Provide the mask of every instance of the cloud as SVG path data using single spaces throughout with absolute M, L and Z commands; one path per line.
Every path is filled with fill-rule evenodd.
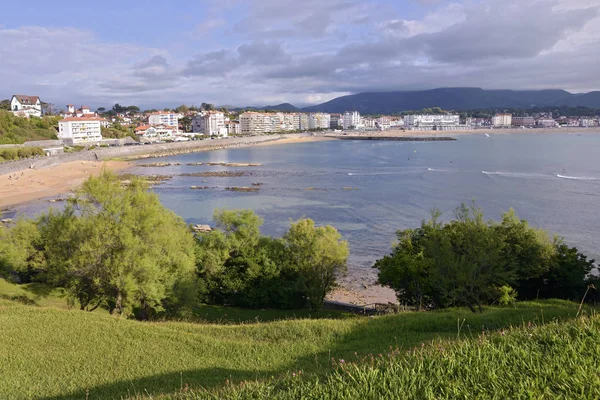
M 399 2 L 395 0 L 305 0 L 296 7 L 283 0 L 229 0 L 210 3 L 199 24 L 197 19 L 182 29 L 189 34 L 173 40 L 162 32 L 137 43 L 162 43 L 164 47 L 104 41 L 96 32 L 72 28 L 23 27 L 16 29 L 0 28 L 0 90 L 8 97 L 14 92 L 30 93 L 59 104 L 70 102 L 109 105 L 114 103 L 148 105 L 152 107 L 207 102 L 220 104 L 257 105 L 287 101 L 300 104 L 328 100 L 338 95 L 364 91 L 429 89 L 436 87 L 477 86 L 487 88 L 525 89 L 562 88 L 574 91 L 598 90 L 597 66 L 600 61 L 600 0 L 460 0 Z

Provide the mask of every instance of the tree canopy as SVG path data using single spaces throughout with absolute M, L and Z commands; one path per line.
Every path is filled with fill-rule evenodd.
M 440 212 L 434 212 L 431 219 L 423 222 L 419 228 L 402 230 L 397 232 L 398 242 L 391 254 L 377 261 L 373 267 L 379 270 L 379 282 L 394 289 L 400 302 L 414 306 L 418 309 L 425 307 L 441 308 L 462 305 L 481 310 L 483 304 L 489 304 L 512 295 L 521 299 L 548 298 L 576 299 L 584 293 L 594 267 L 594 260 L 589 260 L 575 248 L 570 248 L 557 238 L 551 239 L 546 232 L 531 227 L 511 210 L 503 215 L 502 222 L 485 221 L 480 210 L 474 206 L 468 207 L 464 204 L 455 211 L 455 219 L 445 224 L 439 222 Z

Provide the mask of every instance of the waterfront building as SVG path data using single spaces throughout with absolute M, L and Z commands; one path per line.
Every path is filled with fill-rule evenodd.
M 228 135 L 227 129 L 225 125 L 225 116 L 223 112 L 217 111 L 207 111 L 209 112 L 204 112 L 197 115 L 192 119 L 192 128 L 193 132 L 200 133 L 210 136 L 222 136 L 224 137 Z
M 69 144 L 95 144 L 102 141 L 101 128 L 101 124 L 102 118 L 94 117 L 70 117 L 59 121 L 59 127 L 58 138 Z
M 228 137 L 230 135 L 236 135 L 240 134 L 240 126 L 239 122 L 235 121 L 225 121 L 225 126 L 227 133 Z
M 342 128 L 343 124 L 343 116 L 340 114 L 330 114 L 330 129 L 338 129 Z
M 148 121 L 150 125 L 165 125 L 173 127 L 176 129 L 178 128 L 178 122 L 179 118 L 177 114 L 169 112 L 155 112 L 150 115 Z
M 343 128 L 344 130 L 353 129 L 358 129 L 362 127 L 360 113 L 357 111 L 347 111 L 344 113 L 343 120 Z
M 285 126 L 285 130 L 293 131 L 297 131 L 300 130 L 300 113 L 286 113 L 284 114 L 283 115 L 284 124 Z
M 535 125 L 535 121 L 534 117 L 530 116 L 521 116 L 523 117 L 517 116 L 513 116 L 512 119 L 512 125 L 515 126 L 533 126 Z
M 501 113 L 494 115 L 492 118 L 492 126 L 495 127 L 510 127 L 512 124 L 512 114 L 506 113 Z
M 536 119 L 536 126 L 546 128 L 552 128 L 557 126 L 557 125 L 556 121 L 552 118 L 545 117 L 541 118 Z
M 167 125 L 145 125 L 138 127 L 135 131 L 138 136 L 142 142 L 153 142 L 167 140 L 175 140 L 177 135 L 177 129 L 171 126 Z
M 459 115 L 408 115 L 404 117 L 404 128 L 410 130 L 451 130 L 466 129 L 467 125 L 460 125 L 460 119 Z
M 42 107 L 40 99 L 38 96 L 17 95 L 13 95 L 11 99 L 11 110 L 14 115 L 27 117 L 31 116 L 40 117 L 42 116 Z
M 272 123 L 271 119 L 267 114 L 258 112 L 244 112 L 239 116 L 240 130 L 240 134 L 262 134 L 266 132 L 270 132 L 271 125 Z
M 313 113 L 308 115 L 308 129 L 330 129 L 330 115 L 325 113 Z
M 299 116 L 300 121 L 299 125 L 299 129 L 302 130 L 308 130 L 309 128 L 309 121 L 308 114 L 304 113 L 300 113 Z

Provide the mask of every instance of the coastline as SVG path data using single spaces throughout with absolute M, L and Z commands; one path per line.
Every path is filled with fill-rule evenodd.
M 104 167 L 114 171 L 124 170 L 132 165 L 128 162 L 120 161 L 107 161 L 103 162 L 97 161 L 71 161 L 40 169 L 27 169 L 16 172 L 0 175 L 0 208 L 5 208 L 54 196 L 61 196 L 77 188 L 90 176 L 97 176 Z
M 223 139 L 216 141 L 204 141 L 200 143 L 184 142 L 188 146 L 170 146 L 179 144 L 165 144 L 159 148 L 142 146 L 132 146 L 128 148 L 119 148 L 124 155 L 113 157 L 111 150 L 82 152 L 81 159 L 76 160 L 56 158 L 49 162 L 45 162 L 52 157 L 33 160 L 25 160 L 21 167 L 0 175 L 0 209 L 5 209 L 18 205 L 56 196 L 63 196 L 78 187 L 91 175 L 98 175 L 103 167 L 115 171 L 122 171 L 134 165 L 129 161 L 138 159 L 153 158 L 196 152 L 210 151 L 231 148 L 314 142 L 334 139 L 321 136 L 300 135 L 262 136 L 258 137 Z M 98 154 L 100 160 L 93 160 L 94 154 Z M 30 162 L 36 168 L 29 168 Z M 136 154 L 126 154 L 135 150 Z

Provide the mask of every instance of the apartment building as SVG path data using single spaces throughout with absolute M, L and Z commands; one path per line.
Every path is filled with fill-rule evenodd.
M 268 114 L 264 113 L 254 112 L 244 112 L 239 116 L 240 130 L 240 134 L 260 134 L 271 131 L 271 125 L 272 123 L 271 118 Z
M 533 126 L 535 125 L 535 121 L 534 117 L 530 116 L 513 116 L 512 119 L 512 125 L 515 126 Z
M 178 127 L 179 115 L 175 113 L 165 112 L 157 112 L 149 115 L 148 121 L 150 125 L 164 125 L 174 127 L 176 130 Z
M 494 115 L 492 118 L 492 126 L 495 127 L 508 127 L 512 126 L 512 114 L 506 113 L 501 113 Z
M 460 125 L 460 119 L 459 115 L 408 115 L 404 117 L 404 127 L 408 130 L 451 130 L 464 129 L 465 125 Z
M 353 129 L 357 129 L 362 127 L 360 113 L 357 111 L 346 111 L 343 116 L 343 128 L 344 130 Z
M 308 115 L 308 129 L 330 129 L 330 114 L 322 113 L 313 113 Z
M 239 122 L 233 121 L 225 121 L 225 126 L 227 133 L 228 137 L 230 135 L 236 135 L 240 134 L 240 126 Z
M 59 121 L 59 127 L 58 138 L 69 144 L 94 144 L 99 142 L 102 140 L 101 129 L 101 124 L 102 118 L 94 117 L 70 117 Z
M 215 111 L 210 111 L 199 114 L 194 117 L 192 121 L 192 128 L 193 132 L 199 133 L 203 133 L 209 136 L 219 136 L 226 137 L 228 134 L 226 126 L 225 127 L 226 119 L 224 113 Z

